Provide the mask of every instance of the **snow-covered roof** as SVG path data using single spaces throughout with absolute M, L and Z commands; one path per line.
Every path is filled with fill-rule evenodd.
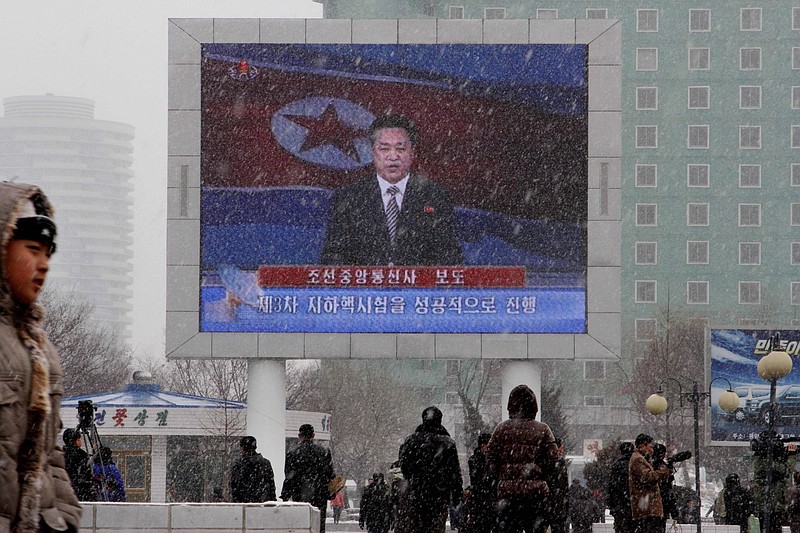
M 149 383 L 132 383 L 125 386 L 124 390 L 112 392 L 70 397 L 62 399 L 62 407 L 68 407 L 77 408 L 79 401 L 91 400 L 96 408 L 111 407 L 143 407 L 160 408 L 164 407 L 179 408 L 213 408 L 246 409 L 245 403 L 221 399 L 204 397 L 178 393 L 162 391 L 160 385 Z

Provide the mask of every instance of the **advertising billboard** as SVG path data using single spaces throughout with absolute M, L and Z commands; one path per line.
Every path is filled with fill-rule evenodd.
M 770 383 L 758 377 L 757 362 L 771 351 L 771 338 L 777 332 L 780 336 L 782 349 L 788 352 L 795 363 L 790 374 L 777 383 L 775 430 L 783 438 L 800 438 L 800 367 L 796 363 L 800 348 L 800 331 L 791 330 L 737 329 L 710 329 L 710 377 L 712 381 L 712 403 L 710 423 L 712 444 L 740 445 L 745 446 L 761 432 L 767 430 L 770 393 Z M 727 387 L 727 379 L 739 397 L 739 408 L 734 412 L 729 414 L 718 407 L 717 398 Z
M 588 44 L 324 44 L 204 43 L 201 48 L 200 285 L 200 332 L 437 333 L 583 333 L 587 332 Z M 412 119 L 419 131 L 395 229 L 388 229 L 387 206 L 377 175 L 370 124 L 387 113 Z M 390 231 L 399 231 L 390 256 L 381 251 Z

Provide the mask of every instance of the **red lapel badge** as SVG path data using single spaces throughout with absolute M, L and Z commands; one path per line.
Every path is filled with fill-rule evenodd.
M 430 206 L 424 206 L 424 212 L 427 213 L 434 213 L 435 211 L 434 207 Z

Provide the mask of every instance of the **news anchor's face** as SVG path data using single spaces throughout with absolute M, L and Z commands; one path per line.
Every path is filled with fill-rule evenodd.
M 398 182 L 409 173 L 414 159 L 413 148 L 409 137 L 405 130 L 400 128 L 390 128 L 378 130 L 376 139 L 372 147 L 373 160 L 377 174 L 386 181 L 393 184 Z

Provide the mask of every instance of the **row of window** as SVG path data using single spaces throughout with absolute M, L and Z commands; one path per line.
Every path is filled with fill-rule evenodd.
M 638 9 L 636 13 L 636 32 L 659 32 L 659 9 Z M 757 7 L 740 8 L 739 22 L 741 31 L 762 31 L 762 9 Z M 688 32 L 708 32 L 712 30 L 710 9 L 689 9 Z M 506 19 L 506 8 L 500 7 L 485 7 L 484 12 L 484 19 Z M 587 19 L 608 19 L 608 10 L 604 8 L 586 8 L 585 15 Z M 559 15 L 558 9 L 536 9 L 536 19 L 558 19 Z M 463 19 L 465 15 L 463 6 L 450 5 L 448 9 L 448 16 L 452 19 Z M 800 30 L 800 8 L 793 6 L 791 14 L 792 30 Z M 435 7 L 432 3 L 427 3 L 424 10 L 427 16 L 436 16 Z
M 659 32 L 659 9 L 636 9 L 636 32 Z M 758 7 L 740 8 L 739 19 L 740 31 L 762 31 L 762 8 Z M 711 32 L 711 9 L 689 9 L 689 32 Z M 794 7 L 791 14 L 792 30 L 800 30 L 800 8 Z
M 710 263 L 710 242 L 690 240 L 686 242 L 686 264 L 706 265 Z M 657 242 L 643 241 L 637 241 L 634 248 L 635 264 L 640 265 L 658 265 Z M 739 265 L 748 266 L 757 266 L 761 264 L 761 242 L 739 242 Z M 800 266 L 800 242 L 791 242 L 790 247 L 790 264 L 794 266 Z
M 738 205 L 738 227 L 761 227 L 762 206 L 758 203 L 743 203 Z M 710 203 L 687 203 L 686 216 L 686 226 L 710 226 Z M 652 227 L 658 226 L 657 215 L 658 204 L 642 203 L 637 203 L 635 213 L 635 226 Z M 791 203 L 790 208 L 790 218 L 789 222 L 791 226 L 800 226 L 800 203 Z
M 706 124 L 699 125 L 690 123 L 687 127 L 687 136 L 686 145 L 688 149 L 710 149 L 710 125 Z M 761 125 L 739 125 L 739 149 L 762 149 Z M 658 148 L 658 125 L 637 125 L 635 133 L 636 148 L 649 149 Z M 800 125 L 790 125 L 789 144 L 791 148 L 800 148 Z
M 687 188 L 710 188 L 711 165 L 693 163 L 686 166 L 686 172 Z M 762 164 L 741 163 L 738 167 L 738 176 L 739 188 L 760 188 L 762 183 Z M 658 181 L 658 164 L 635 164 L 635 186 L 642 188 L 656 188 Z M 800 187 L 800 163 L 791 163 L 789 175 L 791 187 Z
M 739 87 L 739 109 L 762 109 L 762 87 L 758 85 L 744 85 Z M 687 109 L 711 109 L 711 88 L 707 86 L 689 86 L 687 93 Z M 636 110 L 643 111 L 658 110 L 659 96 L 658 87 L 636 87 Z M 791 109 L 800 109 L 800 86 L 791 86 L 789 93 L 789 105 Z
M 651 341 L 656 338 L 657 330 L 657 318 L 637 318 L 635 321 L 635 337 L 636 341 Z M 738 325 L 744 327 L 768 327 L 765 319 L 742 317 L 738 319 Z M 708 325 L 708 319 L 704 317 L 695 317 L 689 320 L 697 322 L 698 327 L 704 327 Z M 800 319 L 795 318 L 791 320 L 789 325 L 796 326 L 800 326 Z
M 692 47 L 688 49 L 687 63 L 689 71 L 702 71 L 711 69 L 711 49 L 706 47 Z M 743 71 L 757 71 L 762 69 L 762 49 L 758 47 L 741 47 L 739 51 L 739 69 Z M 659 67 L 659 48 L 636 48 L 636 71 L 657 71 Z M 791 68 L 795 70 L 800 69 L 800 47 L 791 47 Z
M 738 304 L 748 305 L 761 303 L 761 281 L 738 281 Z M 686 304 L 709 304 L 709 289 L 710 281 L 686 281 Z M 657 280 L 635 280 L 635 303 L 642 304 L 657 304 Z M 790 281 L 790 305 L 800 305 L 800 281 Z

